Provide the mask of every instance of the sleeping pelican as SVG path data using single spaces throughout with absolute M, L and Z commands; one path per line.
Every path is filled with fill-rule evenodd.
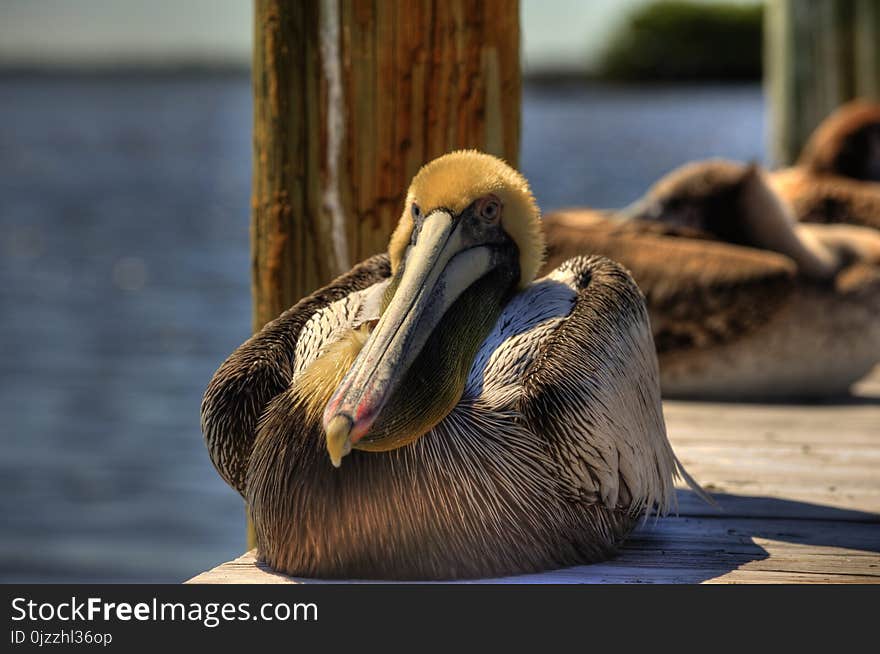
M 658 182 L 643 199 L 623 211 L 567 210 L 548 215 L 545 220 L 550 266 L 579 253 L 598 253 L 619 261 L 630 270 L 646 297 L 659 358 L 661 385 L 665 396 L 728 399 L 798 398 L 842 394 L 880 360 L 880 234 L 871 229 L 849 225 L 812 225 L 795 223 L 788 206 L 773 192 L 761 168 L 723 161 L 710 161 L 686 165 Z
M 674 475 L 683 474 L 667 440 L 660 402 L 656 358 L 646 311 L 636 284 L 620 266 L 602 257 L 576 257 L 535 282 L 545 246 L 539 212 L 525 178 L 501 160 L 475 151 L 459 151 L 436 159 L 419 170 L 407 193 L 405 208 L 386 255 L 374 256 L 293 306 L 237 349 L 219 368 L 209 385 L 202 406 L 202 426 L 211 458 L 220 475 L 246 498 L 255 529 L 259 555 L 272 568 L 292 575 L 332 578 L 432 579 L 471 578 L 530 572 L 601 560 L 611 556 L 642 514 L 671 506 Z
M 841 107 L 829 116 L 813 133 L 795 166 L 772 173 L 771 178 L 774 187 L 792 206 L 798 219 L 805 222 L 826 223 L 847 223 L 880 229 L 880 103 L 853 101 Z

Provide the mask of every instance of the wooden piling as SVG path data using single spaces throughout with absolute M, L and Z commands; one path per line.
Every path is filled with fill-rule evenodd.
M 765 87 L 770 109 L 769 134 L 771 160 L 777 165 L 787 165 L 794 161 L 814 128 L 836 107 L 855 97 L 880 98 L 880 3 L 874 0 L 768 0 L 765 15 Z
M 302 297 L 370 255 L 383 251 L 400 214 L 408 182 L 423 163 L 448 151 L 461 148 L 477 148 L 503 157 L 516 166 L 519 147 L 521 86 L 519 54 L 519 2 L 515 0 L 255 0 L 253 78 L 254 115 L 251 239 L 253 326 L 256 331 Z

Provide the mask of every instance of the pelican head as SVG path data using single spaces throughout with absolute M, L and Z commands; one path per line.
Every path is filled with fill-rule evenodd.
M 384 295 L 382 315 L 372 329 L 348 340 L 358 352 L 349 366 L 342 356 L 330 364 L 346 371 L 328 399 L 324 396 L 322 423 L 331 462 L 338 467 L 350 450 L 386 451 L 412 443 L 439 422 L 459 402 L 472 361 L 506 303 L 517 290 L 531 283 L 542 263 L 544 244 L 539 211 L 526 180 L 517 171 L 498 158 L 475 151 L 458 151 L 443 156 L 425 165 L 412 180 L 401 219 L 388 245 L 392 276 Z M 331 348 L 323 358 L 336 356 Z
M 710 160 L 688 164 L 673 171 L 656 183 L 644 198 L 623 211 L 628 217 L 645 220 L 654 220 L 693 231 L 693 236 L 718 240 L 732 244 L 775 251 L 793 259 L 801 275 L 814 280 L 829 280 L 850 260 L 850 251 L 840 245 L 843 235 L 821 239 L 813 230 L 797 224 L 790 207 L 774 190 L 765 171 L 757 164 L 745 164 L 721 160 Z M 857 238 L 851 234 L 847 238 Z
M 798 163 L 815 173 L 838 175 L 864 181 L 880 182 L 880 103 L 872 103 L 860 100 L 856 100 L 840 107 L 825 120 L 815 131 L 804 148 Z
M 736 216 L 741 214 L 750 196 L 763 185 L 758 166 L 717 159 L 686 164 L 668 174 L 652 186 L 643 198 L 626 208 L 624 212 L 628 217 L 646 220 L 657 220 L 687 228 L 709 232 L 726 240 L 737 241 L 733 228 L 737 225 Z

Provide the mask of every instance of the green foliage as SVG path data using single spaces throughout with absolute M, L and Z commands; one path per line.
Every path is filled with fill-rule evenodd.
M 727 80 L 760 79 L 762 69 L 762 23 L 763 7 L 759 4 L 707 4 L 696 2 L 665 0 L 638 9 L 628 19 L 625 25 L 612 40 L 604 56 L 601 67 L 602 76 L 613 79 L 638 80 Z

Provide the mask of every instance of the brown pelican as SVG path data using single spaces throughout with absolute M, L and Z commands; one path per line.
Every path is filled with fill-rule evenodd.
M 505 575 L 596 561 L 611 556 L 642 514 L 667 510 L 673 500 L 673 476 L 683 473 L 667 441 L 660 401 L 656 358 L 643 299 L 631 277 L 617 264 L 600 257 L 576 257 L 534 282 L 545 248 L 539 212 L 525 178 L 499 159 L 470 150 L 448 154 L 424 166 L 413 180 L 387 255 L 373 257 L 296 304 L 239 347 L 219 368 L 205 393 L 201 421 L 210 455 L 220 475 L 247 499 L 260 557 L 274 569 L 294 575 L 335 578 L 440 579 Z
M 687 165 L 658 182 L 643 199 L 623 211 L 569 210 L 549 214 L 545 219 L 550 266 L 579 253 L 600 253 L 623 263 L 631 272 L 646 297 L 659 356 L 661 386 L 666 396 L 741 399 L 820 396 L 844 393 L 880 360 L 880 234 L 871 229 L 849 225 L 796 224 L 789 207 L 771 190 L 766 173 L 759 168 L 720 160 Z
M 828 223 L 848 223 L 880 229 L 880 104 L 855 101 L 841 107 L 829 116 L 813 133 L 795 166 L 777 171 L 771 175 L 773 186 L 792 206 L 798 219 L 805 222 Z

